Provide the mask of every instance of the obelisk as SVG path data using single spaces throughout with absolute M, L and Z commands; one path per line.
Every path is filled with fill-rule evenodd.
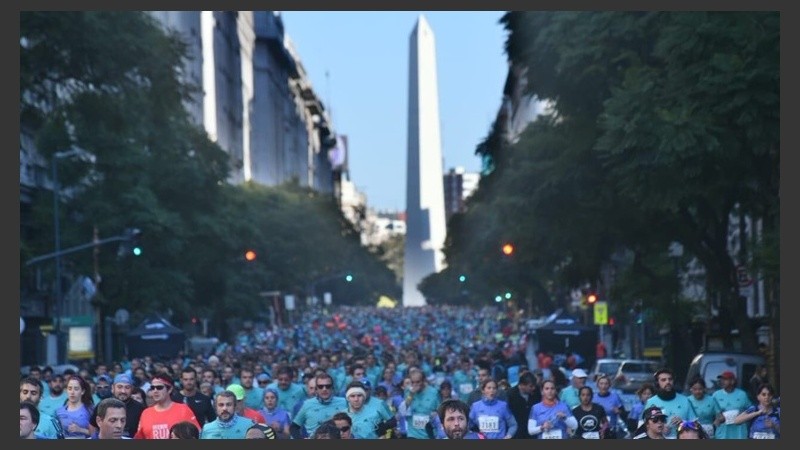
M 409 78 L 406 193 L 406 235 L 404 259 L 403 292 L 403 307 L 425 306 L 427 302 L 417 286 L 425 277 L 443 269 L 445 265 L 442 249 L 446 235 L 442 161 L 436 63 L 435 42 L 433 32 L 424 16 L 420 15 L 410 37 Z

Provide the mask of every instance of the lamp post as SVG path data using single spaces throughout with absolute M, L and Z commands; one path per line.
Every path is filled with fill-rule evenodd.
M 94 162 L 94 156 L 86 153 L 78 149 L 73 149 L 54 153 L 52 161 L 53 190 L 54 206 L 54 226 L 55 266 L 55 299 L 54 310 L 56 322 L 55 326 L 56 340 L 57 344 L 56 359 L 62 348 L 63 334 L 61 329 L 63 312 L 61 269 L 60 219 L 59 214 L 60 192 L 60 187 L 58 179 L 58 160 L 77 155 L 82 155 L 92 162 Z

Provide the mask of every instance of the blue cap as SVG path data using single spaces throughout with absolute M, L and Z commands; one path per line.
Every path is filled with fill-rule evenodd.
M 130 376 L 126 374 L 122 373 L 117 375 L 116 375 L 113 381 L 113 384 L 128 384 L 133 385 L 132 380 Z
M 359 381 L 364 385 L 365 389 L 371 390 L 371 384 L 367 377 L 362 377 Z
M 102 374 L 98 376 L 96 382 L 103 381 L 104 381 L 111 384 L 112 380 L 110 376 L 106 374 Z

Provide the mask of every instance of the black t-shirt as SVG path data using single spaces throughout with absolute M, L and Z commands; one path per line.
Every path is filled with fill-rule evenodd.
M 216 414 L 210 398 L 197 390 L 193 396 L 185 396 L 178 389 L 174 389 L 170 397 L 173 401 L 186 404 L 194 412 L 195 416 L 201 427 L 206 423 L 211 422 L 216 419 Z
M 590 411 L 584 411 L 580 404 L 571 411 L 578 423 L 578 426 L 574 434 L 574 438 L 579 439 L 600 439 L 602 433 L 601 430 L 603 424 L 607 422 L 607 416 L 604 408 L 600 404 L 592 403 Z

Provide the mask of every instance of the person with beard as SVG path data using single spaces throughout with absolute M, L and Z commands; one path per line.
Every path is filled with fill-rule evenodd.
M 59 374 L 55 374 L 48 380 L 49 389 L 45 389 L 46 393 L 42 393 L 38 406 L 39 412 L 46 414 L 49 416 L 54 416 L 57 409 L 65 403 L 67 399 L 67 394 L 64 388 L 64 377 Z
M 131 377 L 123 373 L 116 375 L 111 386 L 111 396 L 119 400 L 124 403 L 126 411 L 126 420 L 123 432 L 124 437 L 131 437 L 135 434 L 138 427 L 140 417 L 145 408 L 143 404 L 133 399 L 131 395 L 133 388 L 133 383 Z M 94 430 L 93 435 L 97 434 L 98 427 L 97 418 L 97 409 L 96 407 L 90 419 L 90 424 Z
M 608 418 L 604 407 L 592 401 L 594 396 L 593 390 L 587 386 L 583 386 L 579 391 L 580 404 L 572 409 L 572 413 L 577 421 L 578 425 L 574 434 L 574 439 L 600 439 L 605 437 L 605 432 L 608 427 Z
M 645 405 L 645 410 L 652 406 L 660 408 L 661 412 L 666 415 L 668 419 L 664 429 L 665 438 L 672 439 L 677 437 L 676 432 L 677 426 L 684 421 L 691 421 L 697 419 L 697 415 L 691 403 L 686 395 L 679 393 L 674 390 L 674 376 L 672 370 L 668 368 L 662 368 L 657 371 L 654 376 L 656 386 L 655 395 L 648 399 Z
M 186 404 L 195 413 L 195 417 L 200 425 L 202 426 L 206 423 L 213 421 L 216 417 L 211 398 L 199 391 L 197 384 L 197 372 L 192 368 L 188 366 L 182 369 L 180 381 L 182 389 L 172 391 L 171 398 L 174 402 Z
M 468 417 L 469 407 L 463 401 L 456 399 L 447 399 L 440 403 L 437 409 L 437 414 L 444 430 L 445 435 L 444 439 L 485 439 L 485 436 L 481 433 L 468 430 Z
M 529 417 L 532 406 L 541 401 L 541 394 L 538 388 L 535 375 L 526 371 L 521 374 L 517 385 L 508 390 L 507 401 L 518 425 L 517 430 L 513 438 L 516 439 L 532 439 L 533 437 L 528 432 L 526 424 Z
M 200 439 L 245 439 L 248 429 L 256 423 L 248 418 L 241 416 L 236 413 L 237 397 L 235 393 L 226 390 L 218 394 L 215 398 L 215 403 L 217 419 L 204 425 L 200 434 Z
M 65 439 L 64 431 L 58 418 L 39 411 L 39 416 L 36 422 L 34 433 L 39 436 L 49 439 Z M 38 408 L 42 393 L 42 382 L 35 378 L 31 377 L 25 377 L 20 382 L 20 403 L 29 402 Z

